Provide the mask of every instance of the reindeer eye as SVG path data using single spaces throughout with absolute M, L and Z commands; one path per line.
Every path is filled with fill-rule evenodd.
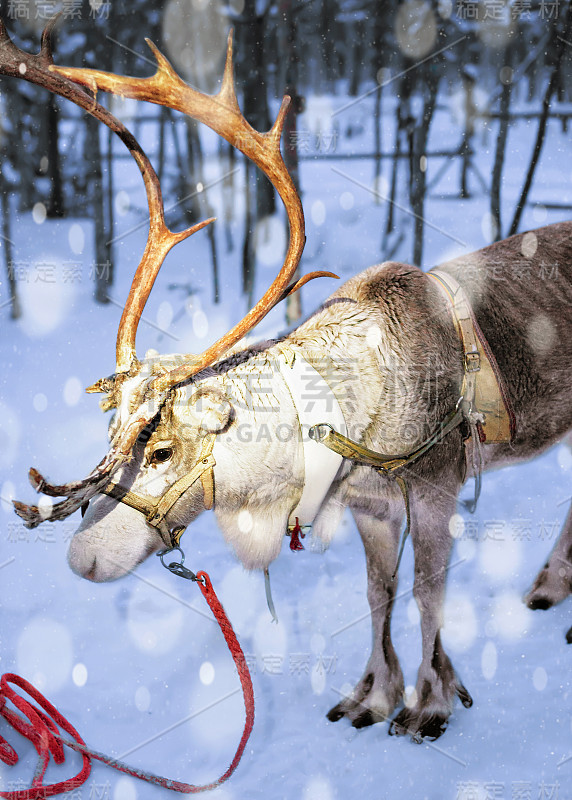
M 164 463 L 168 461 L 172 457 L 173 453 L 173 448 L 159 448 L 154 451 L 151 459 L 151 463 Z

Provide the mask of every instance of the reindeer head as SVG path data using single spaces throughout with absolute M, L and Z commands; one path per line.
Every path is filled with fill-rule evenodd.
M 99 381 L 86 391 L 104 392 L 103 410 L 117 409 L 110 430 L 110 450 L 86 479 L 57 486 L 46 481 L 35 469 L 30 471 L 30 481 L 36 490 L 50 496 L 67 498 L 53 505 L 49 516 L 35 508 L 15 501 L 15 509 L 30 528 L 46 520 L 62 520 L 81 507 L 86 515 L 70 546 L 70 564 L 76 572 L 94 580 L 111 580 L 130 570 L 152 552 L 170 543 L 205 508 L 212 504 L 212 466 L 207 466 L 215 440 L 232 421 L 233 407 L 217 388 L 209 383 L 206 371 L 248 332 L 281 300 L 316 276 L 335 276 L 325 272 L 311 273 L 292 283 L 304 246 L 304 219 L 300 200 L 280 154 L 280 140 L 290 99 L 285 97 L 274 125 L 266 134 L 254 130 L 240 113 L 234 86 L 232 62 L 232 39 L 229 35 L 226 63 L 221 88 L 215 97 L 200 93 L 183 82 L 163 55 L 147 40 L 157 60 L 156 74 L 142 80 L 93 70 L 54 67 L 49 40 L 55 19 L 45 28 L 40 53 L 34 56 L 15 47 L 0 20 L 0 73 L 33 82 L 69 99 L 107 125 L 122 139 L 135 159 L 144 180 L 150 212 L 149 236 L 122 315 L 117 338 L 115 375 Z M 159 180 L 142 148 L 125 126 L 96 101 L 98 90 L 163 105 L 180 111 L 209 126 L 262 169 L 279 193 L 288 214 L 290 239 L 283 266 L 271 286 L 243 320 L 200 355 L 136 359 L 135 340 L 139 319 L 164 258 L 172 247 L 212 221 L 207 220 L 179 233 L 171 232 L 166 224 Z M 248 566 L 266 565 L 269 556 L 253 531 L 254 546 L 239 554 Z M 153 500 L 168 497 L 169 509 L 159 508 L 157 520 L 152 513 Z M 225 464 L 237 448 L 221 449 L 221 466 Z M 198 476 L 176 497 L 185 475 Z M 226 510 L 226 528 L 232 526 L 233 512 Z M 146 498 L 137 509 L 137 497 Z
M 129 571 L 154 551 L 177 544 L 181 533 L 205 509 L 212 508 L 214 499 L 214 440 L 232 421 L 233 409 L 222 391 L 215 386 L 198 386 L 191 384 L 172 391 L 154 418 L 140 434 L 131 451 L 131 459 L 115 472 L 112 481 L 82 507 L 83 520 L 70 545 L 69 564 L 76 573 L 95 581 L 103 581 L 117 578 Z M 126 383 L 123 390 L 124 401 L 113 417 L 109 431 L 111 442 L 124 424 L 122 416 L 131 403 L 138 404 L 142 379 L 135 379 Z M 146 361 L 141 364 L 143 372 L 157 368 L 157 360 Z

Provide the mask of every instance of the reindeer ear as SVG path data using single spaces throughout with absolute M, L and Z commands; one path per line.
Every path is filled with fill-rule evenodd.
M 233 409 L 225 394 L 216 388 L 206 387 L 199 390 L 192 400 L 193 410 L 200 420 L 200 426 L 202 430 L 208 433 L 216 433 L 222 431 L 228 424 L 232 416 Z

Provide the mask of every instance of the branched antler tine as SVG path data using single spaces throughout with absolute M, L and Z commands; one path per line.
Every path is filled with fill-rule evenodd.
M 177 74 L 169 62 L 152 42 L 147 40 L 157 62 L 156 73 L 148 78 L 136 78 L 92 70 L 55 67 L 56 71 L 77 82 L 122 96 L 152 102 L 178 110 L 207 125 L 245 155 L 266 174 L 280 195 L 288 215 L 290 231 L 289 243 L 282 268 L 265 294 L 238 324 L 190 363 L 177 367 L 167 374 L 156 378 L 151 385 L 153 391 L 162 392 L 187 379 L 215 361 L 256 326 L 284 295 L 299 263 L 305 242 L 303 210 L 296 189 L 283 161 L 280 150 L 280 142 L 290 98 L 284 97 L 276 120 L 270 131 L 262 134 L 251 127 L 239 109 L 234 86 L 232 59 L 232 32 L 229 36 L 225 68 L 221 88 L 218 94 L 213 96 L 206 95 L 187 85 Z
M 64 500 L 51 506 L 49 509 L 41 509 L 37 506 L 29 505 L 17 501 L 13 501 L 14 510 L 25 522 L 26 527 L 33 528 L 46 521 L 55 521 L 64 519 L 77 510 L 86 502 L 96 495 L 109 481 L 109 475 L 104 475 L 96 482 L 84 488 L 81 495 L 71 495 Z
M 163 261 L 173 246 L 214 221 L 214 218 L 210 218 L 178 233 L 171 232 L 165 224 L 162 200 L 158 200 L 155 204 L 150 205 L 150 228 L 145 250 L 135 274 L 119 325 L 116 346 L 116 373 L 127 372 L 136 357 L 135 341 L 138 326 L 143 310 Z
M 46 63 L 51 65 L 53 62 L 53 58 L 51 44 L 51 36 L 57 23 L 63 17 L 63 12 L 59 12 L 50 18 L 46 24 L 42 32 L 41 39 L 40 57 L 44 59 Z
M 12 501 L 16 512 L 24 521 L 26 525 L 31 528 L 35 527 L 47 519 L 54 521 L 64 519 L 79 508 L 96 494 L 108 483 L 111 476 L 128 458 L 113 447 L 90 474 L 81 481 L 73 482 L 60 486 L 49 484 L 37 470 L 31 469 L 29 475 L 32 486 L 39 492 L 52 497 L 67 497 L 64 501 L 54 504 L 49 510 L 40 509 L 36 506 L 30 506 L 17 501 Z
M 309 282 L 317 278 L 326 277 L 337 279 L 340 277 L 334 273 L 327 271 L 315 271 L 306 274 L 299 279 L 288 286 L 286 288 L 280 297 L 278 298 L 277 303 L 280 302 L 290 295 L 296 292 Z

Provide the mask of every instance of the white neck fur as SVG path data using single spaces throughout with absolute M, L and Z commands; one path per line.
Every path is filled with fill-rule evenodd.
M 309 431 L 311 427 L 320 423 L 328 423 L 339 433 L 346 435 L 347 427 L 338 400 L 327 382 L 308 361 L 296 353 L 292 362 L 280 359 L 282 375 L 289 390 L 299 421 L 305 468 L 303 492 L 299 502 L 289 516 L 289 527 L 294 527 L 298 518 L 298 524 L 302 526 L 312 524 L 343 461 L 342 457 L 310 438 Z

